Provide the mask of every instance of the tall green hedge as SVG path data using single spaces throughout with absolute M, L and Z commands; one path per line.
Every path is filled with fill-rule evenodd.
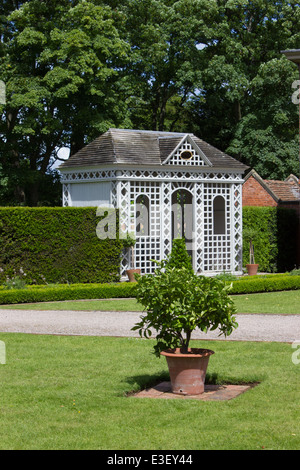
M 259 271 L 268 272 L 284 272 L 292 270 L 296 264 L 297 242 L 297 226 L 298 222 L 296 212 L 290 209 L 274 207 L 243 207 L 243 229 L 251 228 L 255 229 L 254 247 L 255 253 L 255 262 L 259 264 Z M 249 261 L 249 244 L 245 239 L 243 242 L 243 265 L 245 266 Z
M 96 208 L 30 208 L 19 207 L 15 208 L 0 208 L 0 280 L 1 284 L 9 277 L 16 275 L 25 278 L 28 284 L 57 283 L 102 283 L 119 281 L 120 264 L 122 245 L 118 240 L 110 239 L 100 240 L 96 234 L 96 226 L 102 218 L 96 215 Z
M 0 284 L 4 283 L 7 277 L 11 278 L 15 275 L 24 276 L 28 284 L 55 283 L 102 283 L 119 281 L 120 266 L 122 246 L 121 242 L 113 239 L 99 240 L 96 234 L 96 228 L 101 218 L 97 216 L 95 208 L 24 208 L 20 207 L 8 208 L 0 208 Z M 296 263 L 296 244 L 297 220 L 295 212 L 287 209 L 263 207 L 243 207 L 243 227 L 255 227 L 257 236 L 254 242 L 256 262 L 260 265 L 258 270 L 268 272 L 284 272 L 293 269 Z M 244 265 L 248 262 L 249 250 L 248 244 L 244 241 L 243 248 L 243 261 Z M 20 269 L 25 273 L 26 277 L 20 273 Z

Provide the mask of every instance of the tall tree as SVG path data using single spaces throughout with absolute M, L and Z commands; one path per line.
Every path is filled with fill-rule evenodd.
M 264 177 L 283 178 L 291 172 L 297 172 L 298 111 L 291 101 L 292 90 L 291 84 L 297 77 L 297 70 L 281 54 L 281 50 L 299 47 L 300 14 L 299 1 L 257 0 L 219 0 L 214 2 L 217 7 L 217 11 L 203 50 L 203 61 L 204 67 L 201 74 L 202 86 L 197 95 L 188 104 L 188 119 L 194 131 L 203 138 L 253 167 Z
M 6 83 L 7 102 L 2 113 L 0 150 L 1 154 L 2 176 L 9 176 L 9 186 L 14 189 L 16 200 L 31 205 L 37 205 L 39 201 L 39 192 L 53 159 L 57 159 L 57 150 L 63 146 L 69 146 L 72 153 L 76 152 L 90 139 L 114 125 L 123 125 L 128 123 L 126 106 L 121 97 L 122 83 L 121 72 L 127 57 L 128 45 L 120 39 L 114 24 L 111 9 L 107 6 L 90 1 L 81 1 L 55 0 L 50 1 L 32 0 L 23 4 L 7 15 L 2 16 L 2 50 L 0 66 L 0 76 Z
M 0 197 L 2 201 L 35 205 L 45 200 L 41 188 L 49 187 L 50 169 L 60 147 L 68 146 L 72 154 L 110 126 L 136 127 L 157 130 L 191 131 L 254 168 L 264 177 L 282 178 L 298 169 L 298 120 L 297 107 L 291 103 L 291 84 L 297 77 L 296 68 L 283 57 L 280 50 L 299 47 L 300 5 L 296 0 L 159 0 L 33 0 L 29 1 L 5 0 L 0 4 L 0 79 L 6 83 L 7 104 L 0 106 Z
M 142 2 L 138 0 L 124 0 L 118 3 L 119 10 L 124 13 L 126 20 L 124 33 L 131 47 L 131 63 L 127 70 L 132 86 L 131 117 L 134 124 L 153 130 L 172 130 L 178 127 L 183 107 L 197 87 L 199 83 L 201 67 L 199 45 L 207 33 L 212 14 L 211 10 L 215 11 L 215 5 L 209 0 L 146 0 Z

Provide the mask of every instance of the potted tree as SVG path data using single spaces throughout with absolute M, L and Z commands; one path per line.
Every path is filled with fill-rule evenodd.
M 255 238 L 256 232 L 256 230 L 252 228 L 246 228 L 248 229 L 244 229 L 243 234 L 244 234 L 244 238 L 249 244 L 249 263 L 245 265 L 249 276 L 254 275 L 256 275 L 258 270 L 259 264 L 255 264 L 254 249 L 254 245 L 253 243 Z
M 136 299 L 144 306 L 146 313 L 132 329 L 139 330 L 139 335 L 148 338 L 152 336 L 152 330 L 156 330 L 156 343 L 153 350 L 157 356 L 164 355 L 168 363 L 172 392 L 176 394 L 194 395 L 203 393 L 206 371 L 210 355 L 214 354 L 214 351 L 207 349 L 190 347 L 191 333 L 197 328 L 204 332 L 219 328 L 220 334 L 229 335 L 238 326 L 233 315 L 236 310 L 233 302 L 228 293 L 230 287 L 219 279 L 196 275 L 185 267 L 180 268 L 168 267 L 163 260 L 158 266 L 154 275 L 148 275 L 137 277 Z
M 133 233 L 128 234 L 130 233 L 127 232 L 126 236 L 127 237 L 123 239 L 123 247 L 126 248 L 130 249 L 130 265 L 131 267 L 127 270 L 126 271 L 126 275 L 127 273 L 130 282 L 132 282 L 136 281 L 135 276 L 135 274 L 140 274 L 141 270 L 135 268 L 135 263 L 134 248 L 136 241 Z

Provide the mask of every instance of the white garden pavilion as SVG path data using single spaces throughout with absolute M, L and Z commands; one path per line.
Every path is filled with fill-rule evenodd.
M 185 237 L 195 272 L 210 275 L 222 272 L 241 274 L 242 270 L 242 194 L 243 174 L 247 168 L 245 165 L 191 134 L 182 133 L 113 129 L 108 131 L 76 153 L 60 166 L 62 177 L 64 206 L 88 206 L 118 208 L 120 212 L 120 229 L 125 236 L 127 232 L 135 234 L 136 242 L 134 250 L 136 267 L 143 273 L 151 273 L 155 268 L 154 260 L 165 259 L 171 250 L 173 239 L 179 236 Z M 130 253 L 127 249 L 122 260 L 122 275 L 130 265 Z

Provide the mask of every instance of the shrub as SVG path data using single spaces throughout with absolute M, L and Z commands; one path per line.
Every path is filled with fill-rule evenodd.
M 249 244 L 246 239 L 247 232 L 251 230 L 255 235 L 254 247 L 255 253 L 255 262 L 259 264 L 259 270 L 267 272 L 281 272 L 290 271 L 295 265 L 296 249 L 297 217 L 295 211 L 290 209 L 273 207 L 243 207 L 243 265 L 249 264 Z
M 146 275 L 137 277 L 136 299 L 144 306 L 146 313 L 132 329 L 139 330 L 140 336 L 150 337 L 152 327 L 157 331 L 154 348 L 155 354 L 159 356 L 162 350 L 180 348 L 181 353 L 187 353 L 192 332 L 197 328 L 205 332 L 219 328 L 220 332 L 225 335 L 230 335 L 233 329 L 237 327 L 234 316 L 236 311 L 233 301 L 228 295 L 230 287 L 220 280 L 212 277 L 199 276 L 184 267 L 180 268 L 170 268 L 162 262 L 158 266 L 154 275 Z
M 183 238 L 173 239 L 172 250 L 166 261 L 166 267 L 180 269 L 184 267 L 190 272 L 193 272 L 192 261 L 191 263 L 191 258 L 188 253 L 186 248 L 185 239 Z
M 61 285 L 51 287 L 47 286 L 29 286 L 25 289 L 11 289 L 13 290 L 0 289 L 0 304 L 11 304 L 35 302 L 91 299 L 124 298 L 135 297 L 135 291 L 136 283 L 120 283 L 116 284 L 83 284 Z
M 83 299 L 128 298 L 132 298 L 136 297 L 136 283 L 123 282 L 115 284 L 78 284 L 68 285 L 64 284 L 49 286 L 45 285 L 33 286 L 29 286 L 25 289 L 12 289 L 10 290 L 0 287 L 0 305 L 11 304 L 50 301 L 78 300 Z M 229 294 L 241 294 L 300 289 L 300 275 L 275 275 L 247 277 L 230 282 L 227 281 L 226 284 L 233 284 Z
M 244 278 L 237 280 L 232 283 L 232 287 L 231 294 L 240 294 L 266 292 L 278 291 L 289 290 L 295 290 L 300 289 L 300 276 L 280 275 L 274 276 L 265 276 L 267 277 L 253 276 L 248 278 Z
M 99 283 L 119 281 L 122 244 L 119 240 L 109 239 L 100 240 L 97 236 L 96 229 L 101 218 L 97 216 L 95 208 L 76 207 L 56 208 L 31 208 L 16 207 L 12 208 L 0 208 L 0 237 L 1 241 L 0 260 L 0 283 L 5 281 L 7 277 L 12 278 L 21 266 L 26 274 L 26 284 L 52 283 L 58 282 L 63 283 Z

